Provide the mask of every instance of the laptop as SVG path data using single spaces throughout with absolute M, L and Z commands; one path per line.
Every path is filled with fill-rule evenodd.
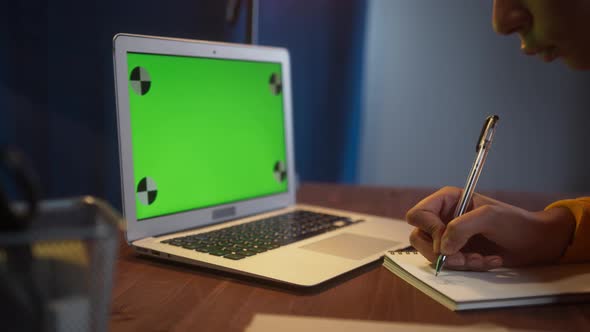
M 352 212 L 307 205 L 297 205 L 295 201 L 296 180 L 293 132 L 290 61 L 287 49 L 279 48 L 122 34 L 114 36 L 114 61 L 123 212 L 125 217 L 127 242 L 139 254 L 216 269 L 296 286 L 313 286 L 377 260 L 387 251 L 408 247 L 411 227 L 404 222 Z

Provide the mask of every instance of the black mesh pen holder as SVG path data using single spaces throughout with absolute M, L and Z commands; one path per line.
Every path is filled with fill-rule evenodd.
M 106 203 L 93 197 L 79 198 L 41 202 L 34 217 L 30 221 L 27 228 L 18 230 L 5 230 L 0 232 L 0 325 L 4 331 L 106 331 L 108 323 L 114 264 L 118 247 L 118 228 L 122 221 L 121 216 Z

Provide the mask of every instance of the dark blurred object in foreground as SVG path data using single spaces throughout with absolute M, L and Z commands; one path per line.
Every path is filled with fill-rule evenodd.
M 17 150 L 0 150 L 0 168 L 3 173 L 4 183 L 0 183 L 0 300 L 0 323 L 5 331 L 106 331 L 112 281 L 113 267 L 116 255 L 118 226 L 121 222 L 121 216 L 106 203 L 91 197 L 38 202 L 38 189 L 34 174 Z M 24 201 L 12 202 L 7 188 L 11 188 L 12 196 L 21 195 Z

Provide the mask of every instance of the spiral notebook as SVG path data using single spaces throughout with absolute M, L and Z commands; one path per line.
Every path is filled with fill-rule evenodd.
M 486 272 L 469 272 L 449 270 L 442 270 L 438 277 L 434 277 L 434 266 L 421 255 L 415 252 L 395 252 L 391 251 L 385 254 L 384 266 L 393 273 L 443 305 L 452 310 L 465 310 L 519 306 L 537 305 L 569 302 L 590 301 L 590 264 L 573 264 L 514 269 L 504 268 Z

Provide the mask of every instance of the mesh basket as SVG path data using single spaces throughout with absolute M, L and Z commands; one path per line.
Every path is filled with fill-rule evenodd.
M 118 243 L 118 227 L 123 219 L 107 204 L 90 196 L 76 199 L 44 202 L 40 204 L 38 213 L 27 230 L 18 232 L 0 232 L 0 325 L 8 331 L 106 331 L 109 309 L 114 265 Z

